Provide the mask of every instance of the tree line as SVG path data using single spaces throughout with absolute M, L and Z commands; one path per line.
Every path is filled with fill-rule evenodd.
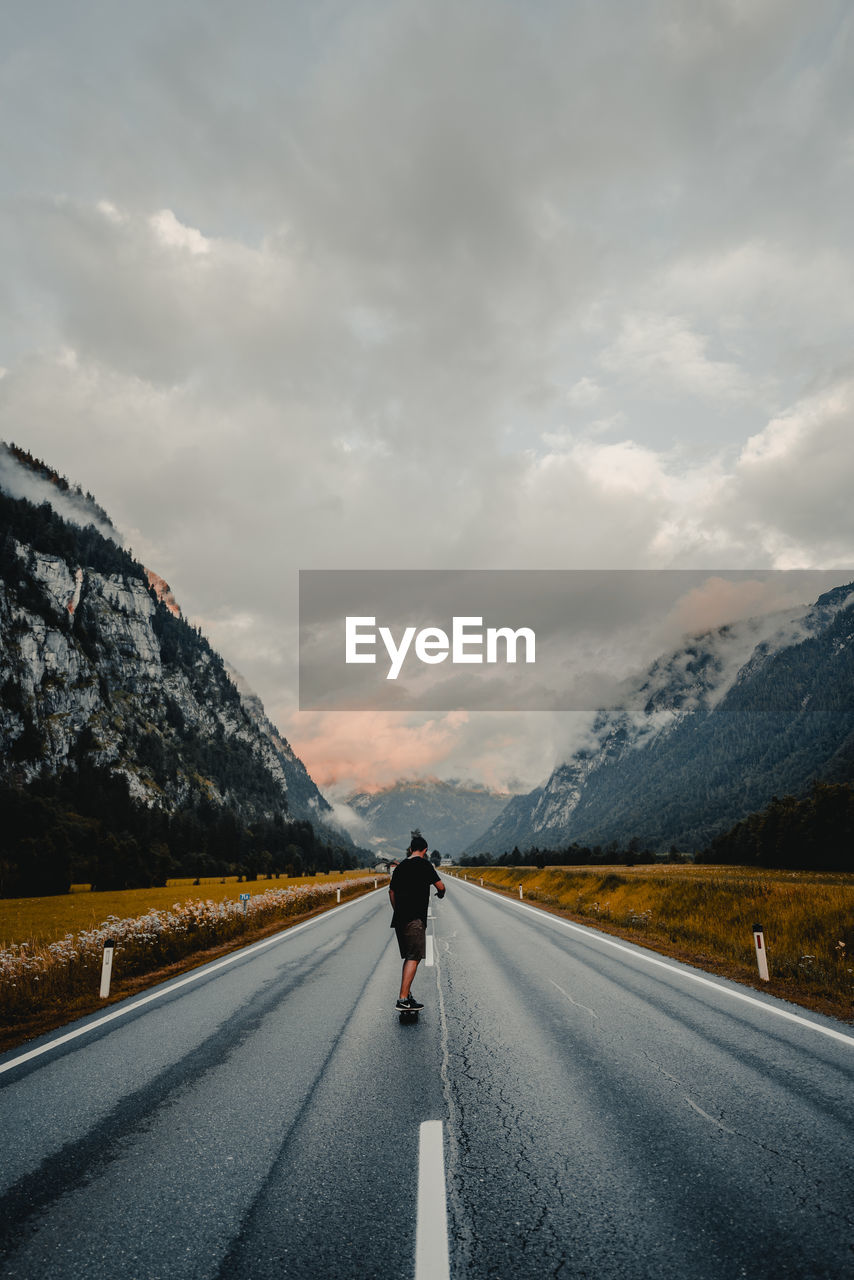
M 854 784 L 816 782 L 807 796 L 775 796 L 766 808 L 739 821 L 727 831 L 712 838 L 703 849 L 692 854 L 678 851 L 674 844 L 666 855 L 655 854 L 635 836 L 624 845 L 615 841 L 591 846 L 574 843 L 556 848 L 543 848 L 533 845 L 522 852 L 517 846 L 497 856 L 485 852 L 460 858 L 461 866 L 533 866 L 636 865 L 695 861 L 705 864 L 726 864 L 798 870 L 854 871 Z
M 282 816 L 246 822 L 237 812 L 201 798 L 174 815 L 134 802 L 123 775 L 82 762 L 78 769 L 66 769 L 59 775 L 37 779 L 25 786 L 8 783 L 0 786 L 0 810 L 5 815 L 0 841 L 0 897 L 17 897 L 65 893 L 73 883 L 88 883 L 97 890 L 163 886 L 168 878 L 235 875 L 244 877 L 308 875 L 359 866 L 359 851 L 341 842 L 340 846 L 318 836 L 309 822 Z
M 128 551 L 98 531 L 94 524 L 79 526 L 58 515 L 47 501 L 37 505 L 23 498 L 17 499 L 0 490 L 0 524 L 7 532 L 0 544 L 5 569 L 20 570 L 21 565 L 11 541 L 11 533 L 21 543 L 44 554 L 65 560 L 69 565 L 80 564 L 105 575 L 120 574 L 147 582 L 143 568 Z
M 522 852 L 518 846 L 497 856 L 487 852 L 462 856 L 458 863 L 463 866 L 534 866 L 541 869 L 547 866 L 620 865 L 636 865 L 651 864 L 663 861 L 683 863 L 691 860 L 689 856 L 680 852 L 674 846 L 663 859 L 648 848 L 643 848 L 639 839 L 634 836 L 625 846 L 614 840 L 591 846 L 572 843 L 556 848 L 541 848 L 534 844 Z
M 766 808 L 743 819 L 725 833 L 714 838 L 696 860 L 705 863 L 722 863 L 786 869 L 808 869 L 850 872 L 854 869 L 854 786 L 847 783 L 829 784 L 816 782 L 808 795 L 799 798 L 789 795 L 773 798 Z

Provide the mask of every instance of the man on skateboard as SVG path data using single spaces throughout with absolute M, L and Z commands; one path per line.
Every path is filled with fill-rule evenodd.
M 395 929 L 403 965 L 400 992 L 396 1007 L 401 1013 L 415 1013 L 424 1006 L 411 995 L 411 987 L 419 962 L 426 957 L 426 927 L 431 884 L 435 884 L 438 898 L 445 895 L 445 887 L 432 863 L 426 858 L 427 842 L 417 829 L 412 834 L 407 860 L 399 864 L 394 870 L 389 887 L 389 896 L 394 914 L 390 925 Z

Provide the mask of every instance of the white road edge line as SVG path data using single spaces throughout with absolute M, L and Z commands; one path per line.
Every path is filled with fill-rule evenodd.
M 596 930 L 577 925 L 551 913 L 520 902 L 466 881 L 461 881 L 468 887 L 508 906 L 535 914 L 541 919 L 549 920 L 569 930 L 583 934 L 586 940 L 596 942 L 641 959 L 654 966 L 662 968 L 674 975 L 711 988 L 716 991 L 751 1005 L 845 1044 L 854 1047 L 854 1037 L 814 1022 L 800 1015 L 766 1002 L 702 976 L 686 968 L 660 959 L 641 948 L 632 948 L 605 936 Z
M 450 1280 L 443 1134 L 443 1122 L 439 1120 L 423 1121 L 420 1126 L 415 1273 L 415 1280 Z
M 283 941 L 362 900 L 383 891 L 379 888 L 333 908 L 310 920 L 279 932 L 266 939 L 236 951 L 219 961 L 204 965 L 187 976 L 128 1005 L 123 1005 L 102 1017 L 46 1043 L 0 1065 L 1 1074 L 113 1021 L 239 960 L 254 952 Z

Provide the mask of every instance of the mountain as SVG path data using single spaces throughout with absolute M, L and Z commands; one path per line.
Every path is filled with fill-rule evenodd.
M 640 847 L 661 851 L 674 845 L 683 850 L 698 849 L 781 793 L 803 794 L 814 781 L 841 782 L 854 778 L 854 584 L 828 592 L 806 611 L 780 613 L 718 629 L 688 640 L 678 651 L 657 661 L 628 691 L 621 706 L 598 713 L 586 744 L 555 769 L 545 784 L 524 797 L 515 797 L 490 827 L 467 847 L 466 854 L 491 853 L 494 857 L 518 848 L 639 843 Z
M 433 779 L 403 779 L 374 793 L 354 793 L 345 802 L 363 818 L 370 833 L 367 843 L 380 854 L 401 857 L 408 844 L 411 830 L 418 826 L 432 848 L 445 855 L 457 856 L 476 833 L 493 820 L 507 803 L 507 794 L 493 791 L 477 784 Z
M 253 865 L 352 865 L 357 851 L 348 836 L 323 824 L 332 811 L 294 752 L 267 718 L 257 697 L 229 670 L 198 629 L 186 622 L 166 582 L 132 558 L 98 504 L 25 453 L 0 447 L 0 777 L 5 802 L 19 814 L 24 841 L 26 814 L 35 822 L 34 797 L 63 818 L 65 844 L 78 838 L 69 813 L 97 823 L 99 840 L 106 840 L 118 810 L 134 848 L 126 876 L 144 881 L 156 846 L 161 867 L 174 863 L 253 861 Z M 1 856 L 15 868 L 4 877 L 7 885 L 33 884 L 23 844 L 12 855 L 7 842 Z M 111 880 L 110 868 L 100 864 L 98 879 Z M 142 829 L 149 833 L 148 854 L 139 843 Z

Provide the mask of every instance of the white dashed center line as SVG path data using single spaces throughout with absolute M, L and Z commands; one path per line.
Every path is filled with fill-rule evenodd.
M 443 1125 L 440 1120 L 424 1121 L 420 1126 L 418 1195 L 416 1237 L 415 1280 L 450 1280 L 449 1264 L 443 1138 Z

